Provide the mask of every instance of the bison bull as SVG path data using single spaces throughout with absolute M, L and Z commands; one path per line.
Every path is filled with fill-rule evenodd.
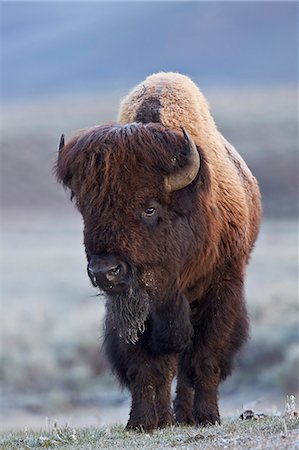
M 233 357 L 247 337 L 248 322 L 244 300 L 244 281 L 246 265 L 258 232 L 261 210 L 259 189 L 255 179 L 238 153 L 217 130 L 205 99 L 193 82 L 183 75 L 172 73 L 158 73 L 149 77 L 134 89 L 121 103 L 118 123 L 98 126 L 81 131 L 65 144 L 62 137 L 56 169 L 58 180 L 69 188 L 84 221 L 84 241 L 88 263 L 88 274 L 93 285 L 106 292 L 105 344 L 108 357 L 121 383 L 131 389 L 132 403 L 127 429 L 151 430 L 173 424 L 206 424 L 220 422 L 217 395 L 218 385 L 231 372 Z M 171 404 L 171 382 L 177 373 L 177 382 L 174 417 Z

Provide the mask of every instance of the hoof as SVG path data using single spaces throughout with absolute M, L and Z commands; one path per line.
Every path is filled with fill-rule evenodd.
M 194 426 L 196 422 L 192 414 L 193 413 L 189 413 L 181 411 L 176 413 L 176 423 L 177 425 L 190 426 Z
M 221 425 L 220 417 L 219 415 L 210 413 L 212 414 L 206 414 L 198 415 L 195 420 L 196 420 L 196 425 L 204 427 L 217 424 Z
M 180 420 L 177 420 L 176 423 L 178 426 L 194 426 L 196 423 L 193 417 L 192 418 L 188 418 Z
M 158 427 L 159 429 L 166 428 L 166 427 L 175 425 L 175 420 L 173 415 L 171 414 L 170 414 L 165 417 L 160 418 L 158 423 Z
M 152 432 L 156 429 L 158 424 L 157 420 L 153 421 L 136 422 L 131 420 L 129 420 L 125 428 L 125 431 L 132 431 L 142 433 L 148 433 Z

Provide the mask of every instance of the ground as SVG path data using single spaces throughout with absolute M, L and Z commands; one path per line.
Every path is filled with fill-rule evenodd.
M 56 448 L 77 450 L 117 449 L 127 450 L 144 449 L 150 450 L 169 449 L 193 450 L 199 447 L 204 450 L 213 449 L 270 449 L 289 450 L 299 448 L 298 429 L 299 422 L 298 417 L 268 417 L 256 420 L 226 419 L 221 426 L 210 426 L 205 428 L 187 427 L 173 427 L 163 430 L 158 430 L 151 434 L 123 431 L 123 426 L 115 426 L 111 428 L 87 428 L 75 429 L 68 427 L 59 427 L 57 424 L 39 432 L 28 431 L 7 434 L 0 437 L 1 450 L 7 450 L 43 448 Z

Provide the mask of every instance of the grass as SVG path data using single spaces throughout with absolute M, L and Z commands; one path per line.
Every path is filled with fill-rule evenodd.
M 38 448 L 56 448 L 77 450 L 118 449 L 128 450 L 141 449 L 153 450 L 164 449 L 184 449 L 189 450 L 197 448 L 206 449 L 228 448 L 241 449 L 293 449 L 298 443 L 298 432 L 299 421 L 298 416 L 291 416 L 277 417 L 273 416 L 256 420 L 226 419 L 221 426 L 210 426 L 205 428 L 189 427 L 172 427 L 149 434 L 124 431 L 122 426 L 114 426 L 110 428 L 90 428 L 74 429 L 67 426 L 61 428 L 56 424 L 50 428 L 36 432 L 28 430 L 21 432 L 4 434 L 0 438 L 1 450 L 26 450 Z

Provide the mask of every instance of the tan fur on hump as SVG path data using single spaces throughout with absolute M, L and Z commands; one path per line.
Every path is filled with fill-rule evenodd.
M 185 75 L 169 72 L 170 73 L 161 72 L 148 76 L 145 80 L 135 87 L 121 103 L 118 120 L 122 124 L 124 124 L 136 121 L 136 114 L 142 103 L 149 98 L 158 98 L 161 104 L 160 115 L 160 120 L 163 125 L 181 132 L 180 126 L 184 126 L 195 142 L 198 146 L 204 149 L 212 164 L 217 161 L 217 165 L 226 165 L 228 158 L 224 146 L 223 137 L 218 131 L 209 110 L 209 106 L 205 98 L 193 81 Z
M 204 152 L 206 160 L 209 166 L 212 186 L 211 199 L 211 204 L 216 204 L 222 218 L 222 232 L 224 236 L 233 234 L 229 228 L 235 223 L 238 227 L 238 233 L 243 245 L 249 245 L 256 233 L 256 224 L 260 215 L 259 190 L 255 179 L 241 157 L 224 138 L 218 130 L 209 110 L 208 102 L 192 80 L 186 76 L 178 73 L 169 73 L 161 72 L 148 76 L 145 80 L 135 87 L 121 103 L 118 120 L 122 124 L 136 121 L 137 113 L 143 102 L 147 101 L 146 108 L 157 108 L 157 101 L 153 103 L 153 99 L 158 99 L 160 122 L 165 126 L 181 132 L 180 127 L 184 126 L 195 142 Z
M 119 115 L 118 119 L 121 124 L 124 124 L 136 121 L 136 114 L 142 103 L 149 98 L 158 98 L 161 104 L 160 115 L 160 120 L 163 125 L 181 132 L 180 127 L 184 126 L 195 142 L 200 147 L 204 150 L 209 162 L 215 170 L 213 174 L 217 180 L 217 185 L 225 176 L 224 185 L 233 183 L 237 175 L 235 167 L 231 163 L 225 149 L 224 138 L 218 131 L 209 110 L 209 106 L 205 98 L 193 81 L 186 76 L 178 73 L 169 73 L 161 72 L 148 76 L 145 80 L 135 87 L 121 103 Z M 240 188 L 240 203 L 244 205 L 244 194 Z M 235 191 L 234 195 L 238 197 L 238 188 L 239 183 L 234 187 Z
M 145 98 L 154 97 L 158 97 L 161 103 L 160 120 L 163 125 L 180 131 L 180 127 L 184 126 L 200 146 L 202 140 L 206 143 L 213 137 L 216 138 L 217 132 L 214 121 L 209 111 L 208 103 L 196 85 L 187 76 L 176 73 L 168 72 L 170 73 L 161 72 L 149 76 L 141 83 L 133 89 L 125 99 L 121 103 L 119 115 L 118 119 L 121 124 L 129 123 L 135 121 L 136 113 Z

